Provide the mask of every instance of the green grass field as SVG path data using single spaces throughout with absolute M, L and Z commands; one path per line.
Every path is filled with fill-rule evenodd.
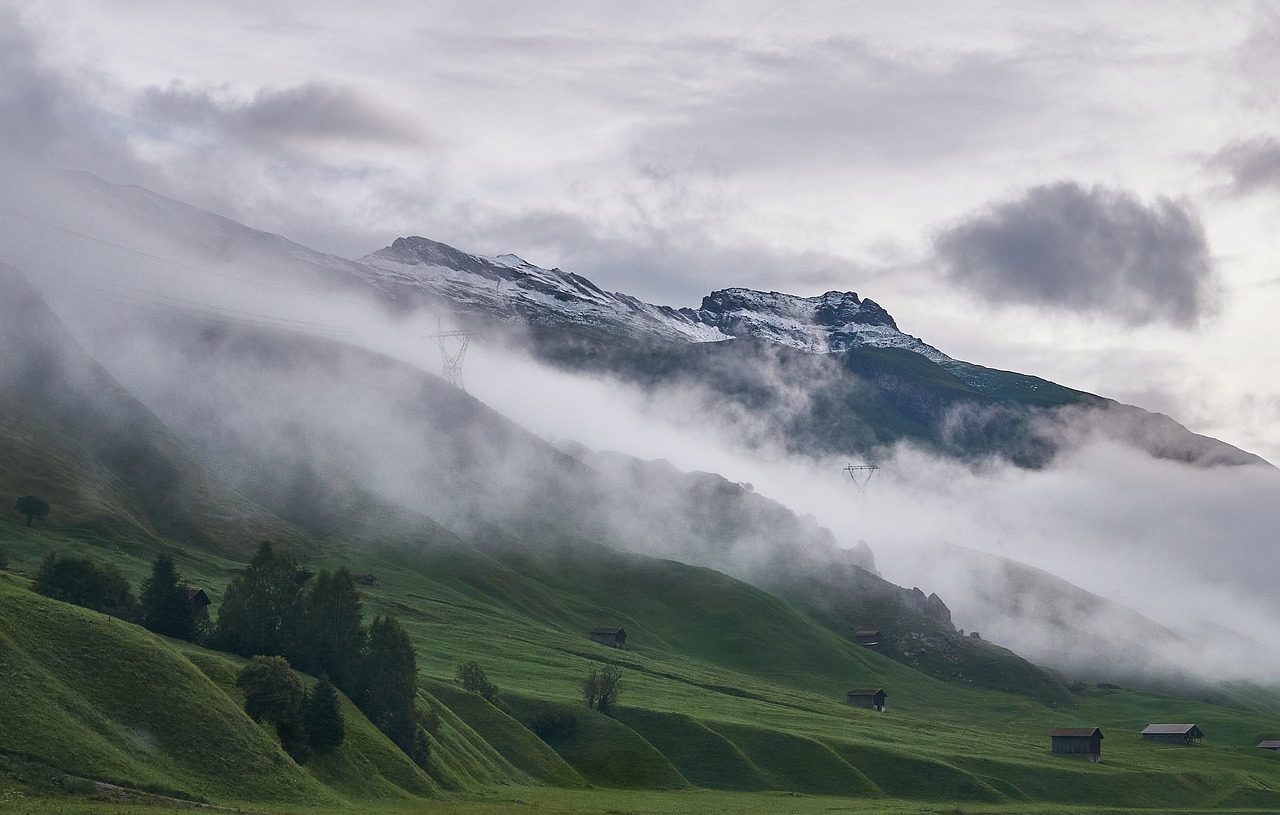
M 434 707 L 441 721 L 428 774 L 415 767 L 347 703 L 348 738 L 338 751 L 298 767 L 280 750 L 273 732 L 244 716 L 233 678 L 244 660 L 156 636 L 130 624 L 36 596 L 23 576 L 50 547 L 114 562 L 136 585 L 149 569 L 150 552 L 6 523 L 0 531 L 12 572 L 0 574 L 0 736 L 0 812 L 128 812 L 127 805 L 94 799 L 77 783 L 48 781 L 60 774 L 261 811 L 470 812 L 931 812 L 1280 811 L 1280 756 L 1253 746 L 1280 733 L 1280 716 L 1133 690 L 1089 688 L 1062 704 L 931 677 L 841 639 L 834 626 L 757 589 L 715 572 L 566 541 L 490 547 L 487 554 L 444 539 L 381 547 L 315 546 L 312 567 L 342 566 L 379 575 L 379 586 L 363 589 L 366 616 L 393 612 L 412 634 L 419 654 L 420 705 Z M 612 718 L 585 709 L 576 686 L 593 662 L 623 667 L 622 696 Z M 1049 753 L 1049 729 L 1063 725 L 1099 725 L 1106 736 L 1100 765 Z M 179 552 L 180 568 L 217 598 L 238 563 L 215 553 Z M 1208 736 L 1200 748 L 1176 748 L 1142 741 L 1137 732 L 1150 721 L 1197 722 Z M 451 681 L 457 664 L 477 660 L 502 690 L 503 710 L 461 690 Z M 882 714 L 845 705 L 844 690 L 868 684 L 888 690 L 888 711 Z M 547 709 L 570 715 L 576 727 L 544 743 L 525 726 Z M 624 625 L 629 635 L 626 651 L 597 645 L 584 636 L 594 624 Z

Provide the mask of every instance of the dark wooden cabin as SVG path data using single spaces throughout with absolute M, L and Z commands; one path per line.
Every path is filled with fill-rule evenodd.
M 865 647 L 874 649 L 879 648 L 883 641 L 882 633 L 878 630 L 859 630 L 854 632 L 853 638 L 854 642 Z
M 1080 756 L 1094 762 L 1100 762 L 1102 733 L 1099 728 L 1060 727 L 1051 730 L 1051 752 L 1055 754 L 1075 755 Z
M 1257 745 L 1257 748 L 1280 751 L 1280 740 L 1264 740 Z
M 593 641 L 601 644 L 620 648 L 624 648 L 626 644 L 626 633 L 624 628 L 618 627 L 596 626 L 589 631 L 589 638 Z
M 883 689 L 859 688 L 850 690 L 847 694 L 847 703 L 883 712 L 885 708 L 886 693 Z
M 1141 737 L 1145 740 L 1184 745 L 1195 745 L 1205 736 L 1195 724 L 1150 724 L 1141 733 Z
M 202 588 L 194 587 L 188 587 L 187 592 L 187 598 L 193 612 L 197 615 L 206 610 L 211 604 L 211 600 Z
M 378 585 L 379 582 L 377 577 L 372 573 L 365 573 L 354 576 L 351 581 L 356 585 L 373 587 Z

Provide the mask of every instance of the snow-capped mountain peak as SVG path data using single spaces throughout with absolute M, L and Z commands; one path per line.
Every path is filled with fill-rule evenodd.
M 860 347 L 895 347 L 913 351 L 939 362 L 950 358 L 916 338 L 902 333 L 891 316 L 873 300 L 860 298 L 856 293 L 832 291 L 816 297 L 733 288 L 716 291 L 705 297 L 699 309 L 653 305 L 619 292 L 606 292 L 584 277 L 557 269 L 543 269 L 511 253 L 488 257 L 470 254 L 430 239 L 416 236 L 402 238 L 358 261 L 371 283 L 392 293 L 409 292 L 440 298 L 457 311 L 541 324 L 595 325 L 631 336 L 691 342 L 712 342 L 751 336 L 811 353 L 824 353 Z

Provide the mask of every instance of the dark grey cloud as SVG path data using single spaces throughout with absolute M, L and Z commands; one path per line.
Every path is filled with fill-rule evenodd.
M 1234 142 L 1226 146 L 1211 157 L 1209 165 L 1225 171 L 1231 176 L 1232 188 L 1238 194 L 1248 194 L 1265 190 L 1280 191 L 1280 139 L 1273 137 L 1260 137 Z
M 247 100 L 232 99 L 215 89 L 196 89 L 177 83 L 166 88 L 149 88 L 138 103 L 139 117 L 228 136 L 254 143 L 298 142 L 339 140 L 397 144 L 418 144 L 424 137 L 409 119 L 348 87 L 312 82 L 290 88 L 264 88 Z
M 1018 198 L 999 203 L 939 233 L 933 247 L 952 283 L 994 301 L 1032 305 L 1105 316 L 1123 324 L 1136 325 L 1159 322 L 1188 327 L 1215 312 L 1217 282 L 1204 230 L 1190 205 L 1163 197 L 1148 205 L 1129 192 L 1097 186 L 1087 188 L 1072 181 L 1034 187 Z

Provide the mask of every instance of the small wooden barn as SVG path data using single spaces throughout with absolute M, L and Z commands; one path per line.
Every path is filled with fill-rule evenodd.
M 883 713 L 885 709 L 886 692 L 882 689 L 875 688 L 858 688 L 847 691 L 847 703 L 875 710 Z
M 1205 736 L 1195 724 L 1152 724 L 1141 730 L 1141 736 L 1144 740 L 1184 745 L 1195 745 Z
M 1280 740 L 1264 740 L 1257 745 L 1257 748 L 1280 751 Z
M 853 638 L 854 642 L 865 647 L 874 649 L 879 648 L 883 641 L 882 633 L 878 630 L 858 630 L 854 632 Z
M 364 573 L 353 576 L 352 581 L 356 585 L 373 587 L 377 586 L 379 582 L 377 577 L 372 573 Z
M 624 628 L 620 627 L 597 626 L 592 628 L 589 632 L 589 638 L 593 641 L 605 645 L 621 648 L 625 648 L 626 644 L 626 632 Z
M 197 616 L 211 605 L 211 600 L 203 589 L 198 587 L 188 587 L 187 592 L 187 598 L 192 610 Z
M 1094 762 L 1100 762 L 1102 733 L 1099 728 L 1061 727 L 1051 730 L 1051 752 L 1055 754 L 1076 755 Z

